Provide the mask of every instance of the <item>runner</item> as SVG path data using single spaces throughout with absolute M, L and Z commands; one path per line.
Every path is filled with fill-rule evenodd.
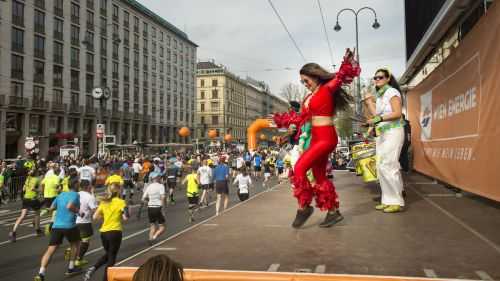
M 266 186 L 267 181 L 268 183 L 270 176 L 271 178 L 271 169 L 270 160 L 269 158 L 264 161 L 264 178 L 263 185 L 264 189 Z
M 75 267 L 75 259 L 80 240 L 79 233 L 76 223 L 76 218 L 80 205 L 79 195 L 76 191 L 78 188 L 78 182 L 76 181 L 70 183 L 70 191 L 61 193 L 60 195 L 56 197 L 52 204 L 51 209 L 56 211 L 56 213 L 51 231 L 49 245 L 41 260 L 41 264 L 39 272 L 34 279 L 36 281 L 44 281 L 45 279 L 46 271 L 51 258 L 57 249 L 62 243 L 65 237 L 71 245 L 71 255 L 67 271 L 66 271 L 65 275 L 70 276 L 81 272 L 81 268 Z
M 239 173 L 235 179 L 233 183 L 234 184 L 238 183 L 238 191 L 237 193 L 240 200 L 240 201 L 244 201 L 248 199 L 249 197 L 249 188 L 252 183 L 252 181 L 246 169 L 242 169 Z
M 214 177 L 217 196 L 216 207 L 216 214 L 218 217 L 219 213 L 222 201 L 224 199 L 223 211 L 227 208 L 229 200 L 228 196 L 229 192 L 228 184 L 229 174 L 229 169 L 225 163 L 225 158 L 221 157 L 217 165 L 214 170 Z
M 198 178 L 199 178 L 202 191 L 201 199 L 200 201 L 200 205 L 205 205 L 207 208 L 209 205 L 209 197 L 211 178 L 213 177 L 212 173 L 212 169 L 207 165 L 207 160 L 203 160 L 202 162 L 202 166 L 198 169 L 197 174 L 198 172 Z
M 106 197 L 102 199 L 93 217 L 96 220 L 103 218 L 103 222 L 100 229 L 102 244 L 105 252 L 94 265 L 87 270 L 83 280 L 87 281 L 91 280 L 92 276 L 101 266 L 105 265 L 103 280 L 107 281 L 107 268 L 115 264 L 117 255 L 122 241 L 122 221 L 128 220 L 129 214 L 127 206 L 125 201 L 119 198 L 120 194 L 120 185 L 117 183 L 113 183 L 108 189 Z
M 22 223 L 26 216 L 29 211 L 33 211 L 35 214 L 33 218 L 33 223 L 37 237 L 43 234 L 40 228 L 40 207 L 41 203 L 38 199 L 39 192 L 38 190 L 40 182 L 37 171 L 33 169 L 28 172 L 28 176 L 23 187 L 24 196 L 23 196 L 21 213 L 14 225 L 12 230 L 9 235 L 11 242 L 16 242 L 16 232 L 18 227 Z
M 89 159 L 85 159 L 84 162 L 85 165 L 78 169 L 80 181 L 84 181 L 85 180 L 89 182 L 92 187 L 94 185 L 94 181 L 96 177 L 96 171 L 91 165 L 90 167 L 91 162 Z
M 141 160 L 138 158 L 136 158 L 132 166 L 133 170 L 133 179 L 134 185 L 138 186 L 139 178 L 140 172 L 141 174 L 142 166 L 139 161 Z
M 124 184 L 124 182 L 123 178 L 119 173 L 119 169 L 113 169 L 110 176 L 107 177 L 105 182 L 105 186 L 109 187 L 108 188 L 115 184 L 119 186 L 121 191 Z
M 284 171 L 284 162 L 282 158 L 278 158 L 276 162 L 276 176 L 277 174 L 279 184 L 281 184 L 282 180 L 282 176 Z
M 161 173 L 152 172 L 150 175 L 151 183 L 145 189 L 143 194 L 142 199 L 145 203 L 147 200 L 149 222 L 150 224 L 149 241 L 148 239 L 149 245 L 153 245 L 159 236 L 164 233 L 165 229 L 165 219 L 162 210 L 165 205 L 166 194 L 164 185 L 160 183 L 161 179 Z
M 41 183 L 42 187 L 44 200 L 43 201 L 43 207 L 40 216 L 46 215 L 53 202 L 58 194 L 60 190 L 61 181 L 57 173 L 55 164 L 46 174 Z
M 167 180 L 167 184 L 169 191 L 169 200 L 171 204 L 175 204 L 174 193 L 174 191 L 176 187 L 177 178 L 179 171 L 179 169 L 177 165 L 175 165 L 173 161 L 170 161 L 169 165 L 167 168 L 166 172 Z
M 123 188 L 122 191 L 122 198 L 126 200 L 127 192 L 128 192 L 129 199 L 129 204 L 133 204 L 133 202 L 134 188 L 132 179 L 133 175 L 133 170 L 131 166 L 126 162 L 128 161 L 124 161 L 123 165 L 121 167 L 121 171 L 124 182 Z
M 93 188 L 91 182 L 87 180 L 82 180 L 80 183 L 80 189 L 79 193 L 80 199 L 80 210 L 79 215 L 76 220 L 77 226 L 79 230 L 80 234 L 81 242 L 78 255 L 75 264 L 76 266 L 81 267 L 89 263 L 84 258 L 85 254 L 89 248 L 90 242 L 91 237 L 93 236 L 92 217 L 97 207 L 96 199 L 94 195 L 91 191 Z
M 186 184 L 187 183 L 186 189 L 186 193 L 189 205 L 188 210 L 189 208 L 189 222 L 193 222 L 194 220 L 194 215 L 197 210 L 199 206 L 198 204 L 199 196 L 199 180 L 196 169 L 192 167 L 189 168 L 190 172 L 187 176 L 186 176 L 182 182 L 182 184 Z
M 262 157 L 261 155 L 256 153 L 254 157 L 254 176 L 260 178 L 261 176 L 261 167 Z

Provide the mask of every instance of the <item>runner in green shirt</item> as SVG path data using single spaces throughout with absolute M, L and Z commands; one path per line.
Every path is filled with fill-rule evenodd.
M 23 187 L 24 194 L 22 202 L 22 208 L 21 213 L 14 225 L 12 230 L 9 234 L 11 242 L 16 242 L 16 231 L 19 226 L 23 221 L 27 215 L 28 211 L 33 211 L 35 214 L 33 218 L 33 222 L 37 236 L 41 236 L 42 232 L 39 225 L 40 223 L 40 210 L 41 204 L 39 200 L 39 190 L 40 180 L 37 171 L 34 169 L 29 171 Z
M 44 177 L 41 183 L 42 184 L 44 201 L 43 199 L 43 207 L 41 212 L 41 216 L 47 214 L 52 204 L 52 203 L 59 193 L 61 186 L 61 181 L 59 177 L 55 172 L 54 174 L 50 174 Z

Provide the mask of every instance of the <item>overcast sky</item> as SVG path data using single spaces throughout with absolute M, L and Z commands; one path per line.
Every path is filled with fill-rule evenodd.
M 216 63 L 225 65 L 234 73 L 242 77 L 248 75 L 256 79 L 268 82 L 274 94 L 278 94 L 281 87 L 288 82 L 299 83 L 298 71 L 305 62 L 297 51 L 267 0 L 138 0 L 144 5 L 176 26 L 187 33 L 190 39 L 199 45 L 198 52 L 198 60 L 214 59 Z M 355 46 L 354 16 L 350 13 L 342 13 L 339 20 L 342 30 L 336 33 L 333 29 L 338 11 L 344 8 L 357 9 L 368 5 L 376 10 L 381 27 L 377 30 L 372 29 L 373 15 L 370 11 L 362 11 L 359 16 L 359 34 L 360 58 L 362 69 L 362 77 L 372 77 L 375 69 L 380 66 L 389 67 L 396 76 L 400 76 L 404 70 L 405 63 L 404 16 L 404 0 L 321 0 L 328 33 L 333 51 L 334 63 L 338 66 L 345 48 Z M 331 61 L 317 0 L 271 0 L 275 6 L 308 62 L 316 62 L 326 67 L 331 67 Z M 282 70 L 290 67 L 293 70 Z

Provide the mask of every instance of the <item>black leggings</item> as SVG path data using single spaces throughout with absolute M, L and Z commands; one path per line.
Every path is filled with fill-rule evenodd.
M 121 243 L 122 239 L 122 231 L 109 231 L 107 232 L 101 232 L 101 239 L 103 247 L 105 251 L 104 255 L 100 257 L 94 266 L 96 270 L 102 266 L 102 265 L 106 265 L 104 272 L 104 276 L 103 281 L 107 281 L 107 267 L 111 267 L 115 264 L 117 255 L 120 248 Z

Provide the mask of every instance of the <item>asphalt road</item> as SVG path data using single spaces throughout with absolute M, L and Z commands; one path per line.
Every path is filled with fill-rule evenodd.
M 20 202 L 9 204 L 0 208 L 0 275 L 2 281 L 23 281 L 32 280 L 39 268 L 41 257 L 48 246 L 48 237 L 35 237 L 30 218 L 26 220 L 17 231 L 18 242 L 14 243 L 8 242 L 8 234 L 20 212 Z M 199 211 L 194 222 L 190 223 L 188 219 L 187 204 L 184 190 L 178 189 L 175 194 L 176 204 L 168 206 L 166 211 L 167 229 L 166 233 L 160 238 L 164 239 L 181 231 L 200 221 L 215 215 L 215 194 L 212 195 L 212 201 L 210 206 Z M 147 219 L 147 212 L 143 210 L 141 220 L 136 219 L 138 204 L 131 206 L 132 218 L 124 224 L 123 239 L 117 261 L 119 261 L 139 251 L 149 247 L 147 242 L 149 226 Z M 64 274 L 68 263 L 63 259 L 63 249 L 67 247 L 66 241 L 58 250 L 52 259 L 47 270 L 46 281 L 71 280 L 82 280 L 82 275 L 66 278 Z M 91 241 L 91 245 L 86 257 L 90 266 L 104 253 L 101 247 L 101 243 L 98 233 L 99 223 L 94 223 L 95 234 Z M 236 186 L 230 186 L 230 206 L 239 202 L 236 193 Z M 266 190 L 262 186 L 261 182 L 257 181 L 254 185 L 252 196 Z M 93 280 L 102 280 L 103 269 L 100 269 L 94 276 Z M 269 186 L 275 185 L 278 181 L 274 180 L 270 182 Z M 48 220 L 42 218 L 42 225 L 47 224 Z

